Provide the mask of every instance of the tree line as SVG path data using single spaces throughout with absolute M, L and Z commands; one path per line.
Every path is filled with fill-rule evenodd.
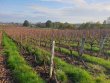
M 41 23 L 41 22 L 35 24 L 31 24 L 28 20 L 25 20 L 23 24 L 23 26 L 27 27 L 31 27 L 42 28 L 51 28 L 64 29 L 74 29 L 76 27 L 74 26 L 76 25 L 72 24 L 66 22 L 64 23 L 58 22 L 52 22 L 51 20 L 47 20 L 45 23 Z
M 31 23 L 27 20 L 25 20 L 23 24 L 23 26 L 28 27 L 41 28 L 49 28 L 62 29 L 97 29 L 101 28 L 99 29 L 104 28 L 110 28 L 110 24 L 105 24 L 105 23 L 104 21 L 102 25 L 100 22 L 93 22 L 95 23 L 91 22 L 88 22 L 80 24 L 73 24 L 65 22 L 66 23 L 56 22 L 52 22 L 51 20 L 47 20 L 45 23 L 41 23 L 41 22 L 33 24 Z

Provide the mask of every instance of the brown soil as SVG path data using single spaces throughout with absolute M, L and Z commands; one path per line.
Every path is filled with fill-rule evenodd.
M 21 53 L 24 58 L 25 58 L 28 63 L 37 73 L 38 74 L 46 81 L 49 83 L 49 66 L 45 65 L 47 66 L 41 65 L 36 63 L 35 56 L 30 53 L 29 53 L 25 51 L 24 52 L 22 48 Z
M 90 66 L 89 67 L 89 62 L 83 62 L 85 63 L 87 67 L 85 67 L 83 63 L 82 64 L 82 60 L 81 62 L 78 58 L 74 57 L 70 57 L 69 55 L 66 55 L 60 52 L 56 51 L 55 52 L 55 56 L 59 57 L 60 58 L 68 63 L 72 65 L 74 65 L 78 67 L 80 67 L 90 72 L 92 74 L 90 75 L 96 76 L 100 75 L 100 70 L 95 69 Z M 49 48 L 45 48 L 43 47 L 41 48 L 50 52 L 50 49 Z
M 87 54 L 91 56 L 102 58 L 106 60 L 109 60 L 110 59 L 109 55 L 105 54 L 103 54 L 99 55 L 99 52 L 96 52 L 88 50 L 85 49 L 84 52 L 84 54 Z M 78 51 L 77 47 L 71 47 L 71 48 L 68 46 L 61 45 L 59 46 L 67 49 L 70 50 L 70 49 L 76 51 Z
M 14 83 L 12 77 L 10 70 L 8 69 L 6 63 L 6 59 L 5 55 L 0 54 L 0 83 Z M 0 52 L 2 50 L 0 47 Z
M 82 62 L 78 60 L 79 59 L 71 55 L 70 57 L 70 55 L 66 55 L 60 52 L 56 51 L 55 52 L 55 56 L 59 57 L 60 58 L 70 64 L 77 66 L 82 66 L 82 68 L 86 68 L 85 67 Z M 43 48 L 41 49 L 48 50 L 46 51 L 51 52 L 50 48 L 41 47 Z

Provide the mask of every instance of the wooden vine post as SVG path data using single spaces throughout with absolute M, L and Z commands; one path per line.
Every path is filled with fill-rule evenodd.
M 22 44 L 23 43 L 22 38 L 22 33 L 20 33 L 20 43 Z M 20 49 L 22 49 L 22 46 L 20 44 Z
M 99 55 L 101 55 L 102 51 L 103 53 L 104 45 L 106 40 L 106 36 L 103 36 L 101 39 L 100 44 L 100 48 Z
M 52 78 L 54 69 L 54 55 L 55 45 L 55 41 L 53 41 L 52 44 L 52 53 L 50 66 L 50 78 Z
M 79 55 L 82 56 L 84 50 L 85 38 L 84 36 L 81 41 L 80 46 Z
M 86 40 L 84 36 L 81 40 L 79 52 L 79 58 L 80 60 L 87 69 L 88 67 L 87 65 L 82 58 L 83 52 L 84 54 L 84 48 L 85 42 Z

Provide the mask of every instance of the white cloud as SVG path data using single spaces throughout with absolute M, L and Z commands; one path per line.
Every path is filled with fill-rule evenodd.
M 110 12 L 110 3 L 105 2 L 107 3 L 102 2 L 96 3 L 87 3 L 87 1 L 85 0 L 40 0 L 42 1 L 55 2 L 64 3 L 69 4 L 73 4 L 77 6 L 77 7 L 81 7 L 82 9 L 82 7 L 91 9 L 102 10 L 109 10 Z
M 87 4 L 87 2 L 85 2 L 85 0 L 69 0 L 75 2 L 75 1 L 80 1 L 78 3 L 80 3 L 81 4 L 81 1 L 83 2 L 83 4 L 86 4 L 81 6 L 73 7 L 72 5 L 71 7 L 67 7 L 65 6 L 65 7 L 61 7 L 56 9 L 55 8 L 46 7 L 47 6 L 33 5 L 29 7 L 32 8 L 33 10 L 36 11 L 34 14 L 36 13 L 37 15 L 39 13 L 45 16 L 46 17 L 56 18 L 57 19 L 59 18 L 64 20 L 71 19 L 72 20 L 73 19 L 74 22 L 77 16 L 77 19 L 80 19 L 81 21 L 83 21 L 85 17 L 85 20 L 89 21 L 88 20 L 93 20 L 93 21 L 95 20 L 96 21 L 96 18 L 97 20 L 101 20 L 101 21 L 104 20 L 104 17 L 106 19 L 106 17 L 108 17 L 110 13 L 110 3 L 95 3 L 93 4 L 92 2 L 91 4 Z M 63 1 L 63 0 L 55 0 L 55 1 L 59 1 L 60 2 Z M 81 19 L 81 16 L 83 19 Z M 102 20 L 100 19 L 103 18 Z M 66 0 L 64 0 L 66 2 Z M 87 18 L 89 19 L 87 20 Z M 68 3 L 69 4 L 69 3 Z M 74 18 L 75 18 L 75 19 Z
M 35 10 L 40 13 L 45 14 L 52 15 L 56 15 L 61 14 L 58 12 L 62 12 L 58 9 L 54 9 L 42 6 L 38 5 L 34 5 L 29 7 L 34 10 Z
M 42 1 L 55 2 L 64 3 L 69 4 L 73 4 L 78 6 L 82 6 L 87 5 L 87 2 L 84 0 L 40 0 Z
M 59 7 L 55 8 L 56 7 L 52 8 L 51 6 L 44 6 L 36 4 L 32 5 L 30 5 L 28 6 L 29 12 L 21 12 L 18 14 L 8 14 L 9 16 L 13 16 L 17 17 L 21 19 L 22 18 L 28 18 L 32 19 L 31 18 L 37 21 L 41 20 L 42 19 L 47 20 L 49 19 L 55 21 L 70 22 L 79 22 L 94 21 L 102 21 L 107 18 L 110 14 L 110 3 L 101 3 L 103 2 L 95 3 L 87 3 L 86 0 L 41 0 L 44 1 L 53 2 L 51 1 L 57 2 L 61 4 L 62 3 L 64 5 L 66 5 L 62 7 L 62 6 L 58 8 Z
M 102 11 L 107 10 L 105 11 L 110 11 L 110 3 L 95 3 L 97 4 L 93 4 L 89 5 L 92 7 L 89 8 L 91 8 Z

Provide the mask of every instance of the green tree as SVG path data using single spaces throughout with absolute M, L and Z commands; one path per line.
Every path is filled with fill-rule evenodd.
M 64 24 L 62 23 L 60 23 L 58 28 L 60 29 L 64 29 Z
M 50 20 L 49 19 L 46 23 L 46 27 L 52 27 L 52 21 Z
M 23 24 L 23 26 L 28 27 L 30 24 L 28 20 L 25 20 Z
M 105 21 L 104 19 L 103 24 L 106 24 L 106 20 Z

